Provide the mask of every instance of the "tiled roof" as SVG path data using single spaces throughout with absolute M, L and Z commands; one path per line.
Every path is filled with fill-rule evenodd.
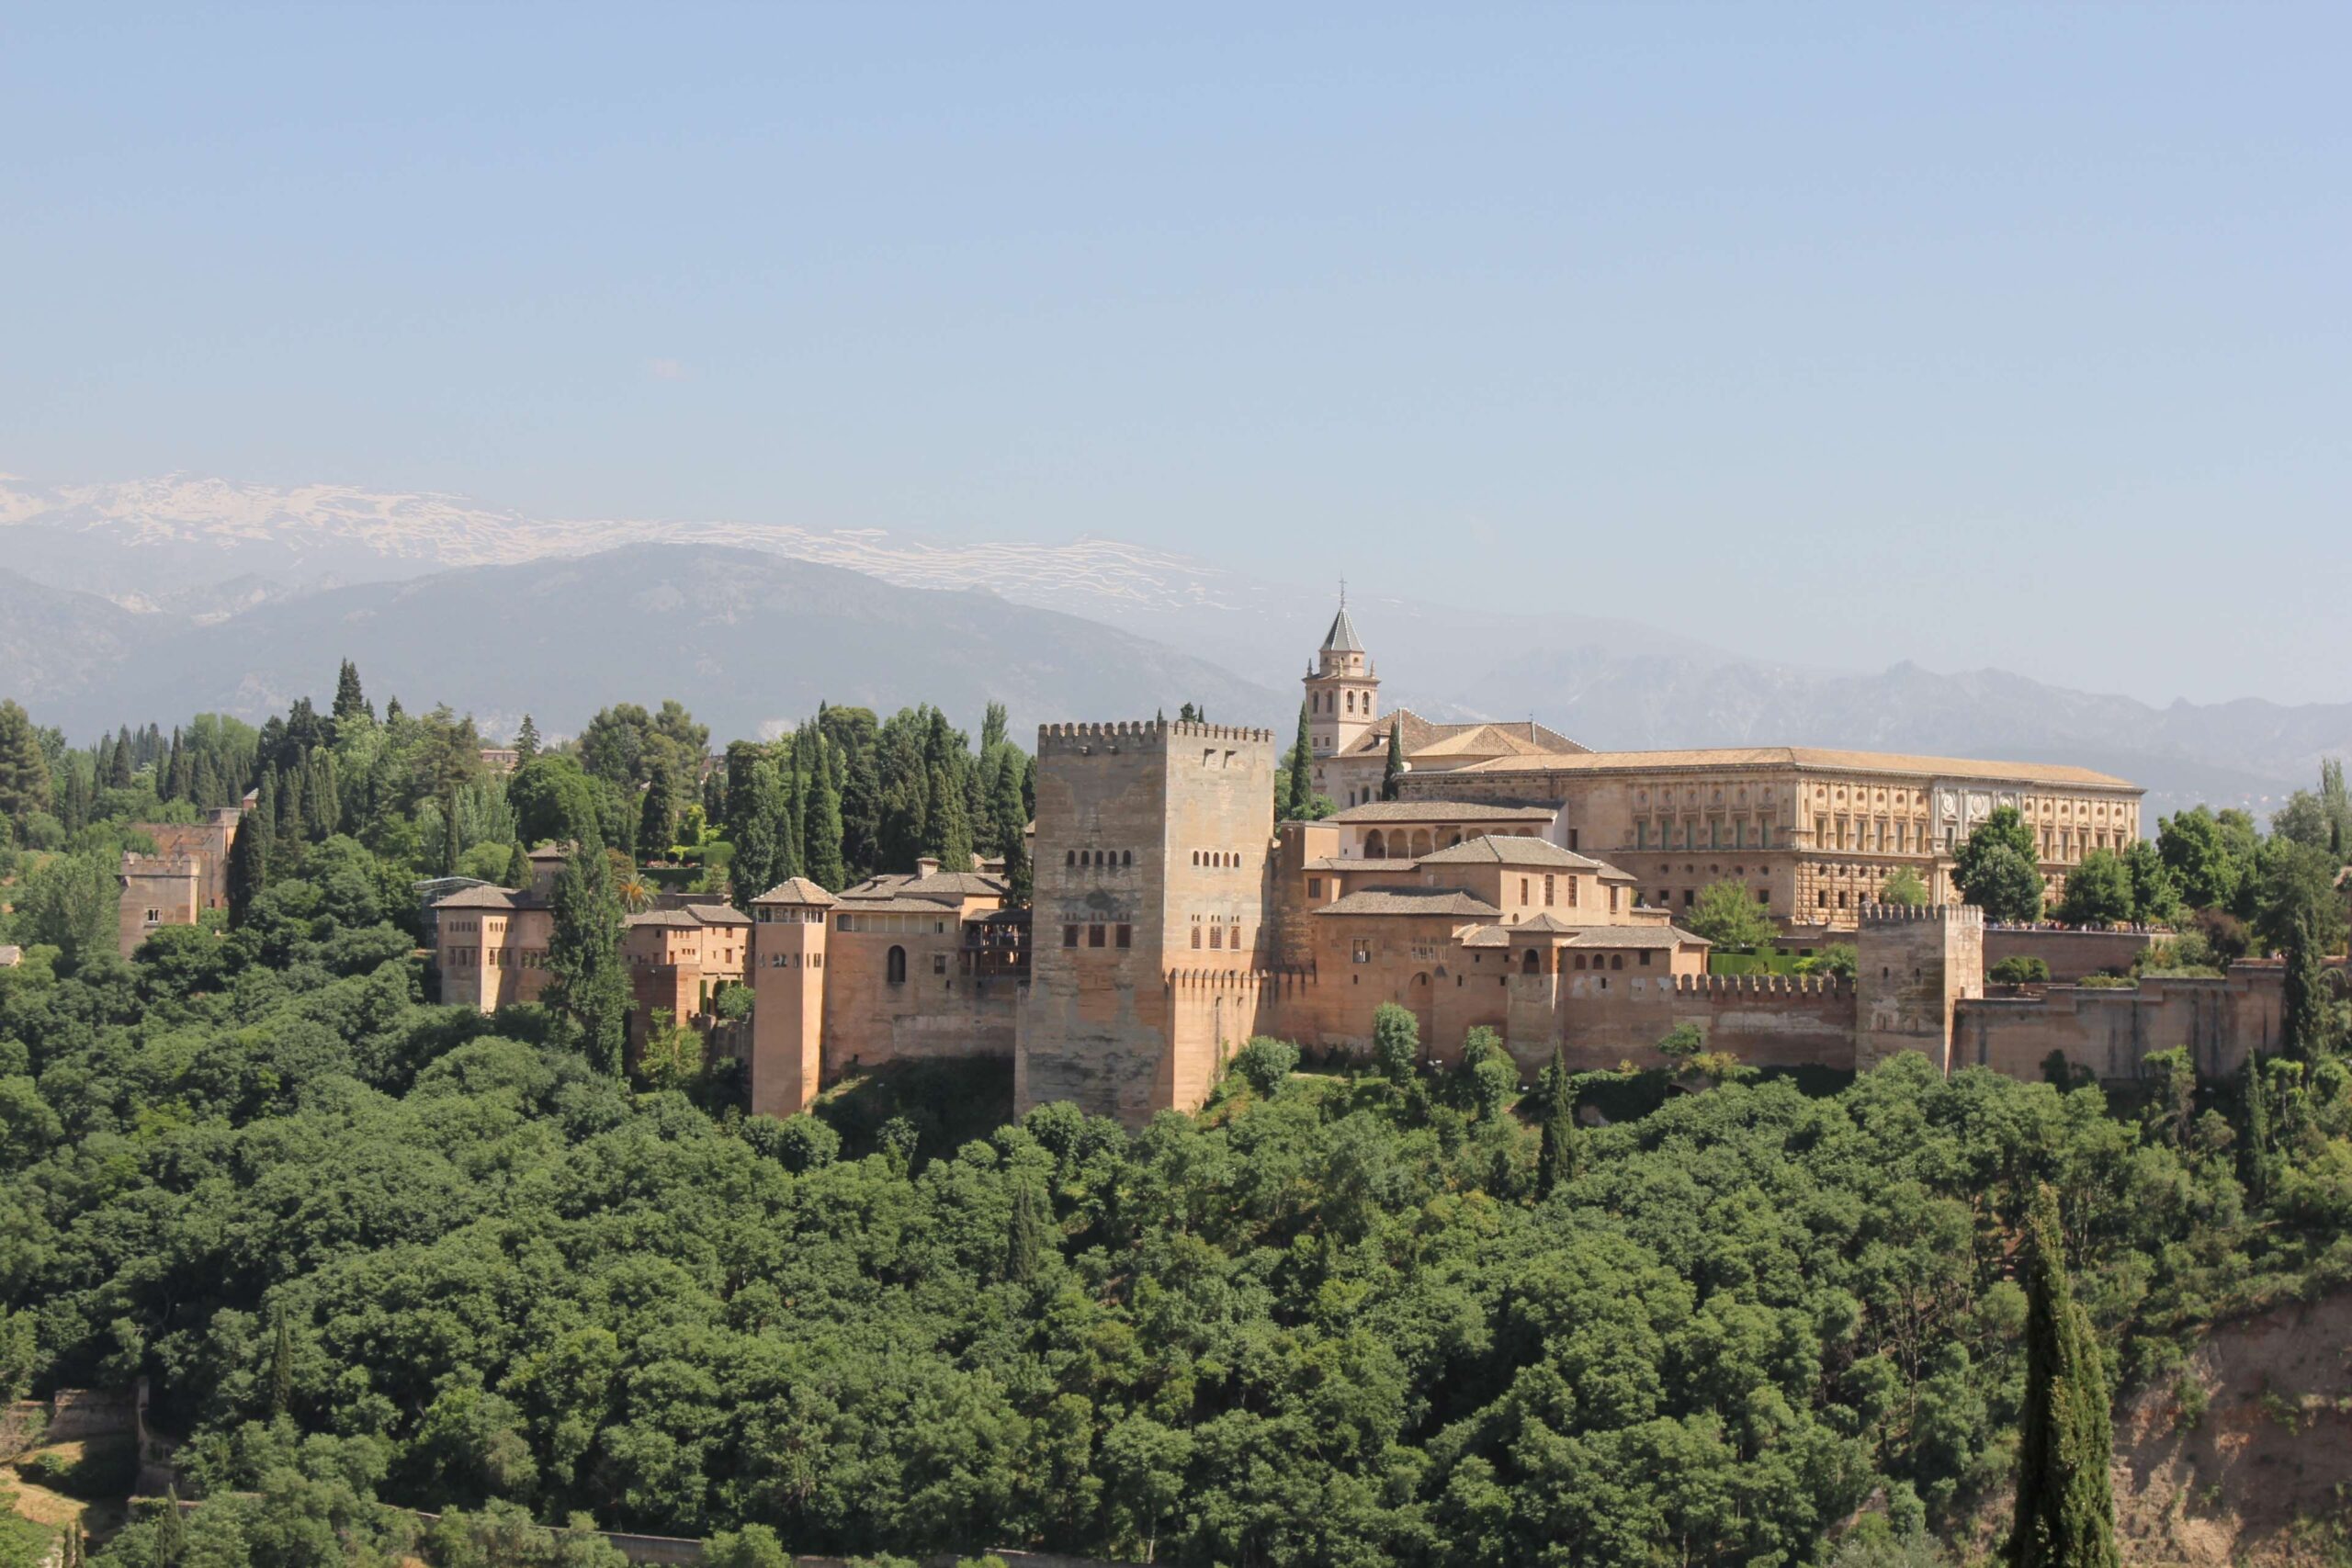
M 1002 897 L 1009 891 L 1006 879 L 977 872 L 954 873 L 942 871 L 922 876 L 911 882 L 903 891 L 924 897 L 951 896 L 960 898 L 966 897 Z
M 1472 863 L 1556 867 L 1581 870 L 1604 870 L 1602 863 L 1538 838 L 1488 835 L 1465 840 L 1462 843 L 1417 858 L 1421 865 L 1445 865 Z
M 1348 652 L 1362 652 L 1364 649 L 1343 603 L 1339 609 L 1321 646 L 1323 650 Z
M 2139 789 L 2124 779 L 2072 765 L 1997 761 L 1919 755 L 1798 747 L 1759 747 L 1641 751 L 1553 753 L 1498 758 L 1466 765 L 1457 772 L 1485 775 L 1537 773 L 1635 773 L 1687 770 L 1774 768 L 1894 774 L 2036 785 L 2064 785 L 2111 789 Z
M 753 923 L 750 918 L 729 905 L 712 903 L 696 903 L 685 906 L 684 911 L 700 924 L 707 926 L 746 926 Z
M 795 876 L 779 883 L 752 901 L 755 904 L 786 904 L 828 907 L 837 902 L 833 895 L 806 877 Z
M 701 924 L 692 914 L 684 909 L 652 909 L 625 916 L 624 926 L 630 929 L 647 927 L 673 928 L 698 930 Z
M 1487 925 L 1476 928 L 1463 934 L 1458 940 L 1458 945 L 1467 948 L 1508 948 L 1510 944 L 1511 928 L 1499 925 Z
M 888 897 L 849 898 L 845 896 L 840 906 L 844 912 L 860 914 L 876 913 L 914 913 L 952 920 L 959 918 L 955 904 L 922 897 Z
M 1468 918 L 1493 917 L 1501 911 L 1467 892 L 1459 889 L 1380 888 L 1357 891 L 1315 911 L 1319 915 L 1443 915 Z
M 517 896 L 514 891 L 494 886 L 476 886 L 463 889 L 435 902 L 432 907 L 435 909 L 490 908 L 517 908 Z
M 1510 806 L 1487 803 L 1432 800 L 1373 801 L 1338 812 L 1321 820 L 1346 825 L 1397 821 L 1424 824 L 1483 821 L 1550 822 L 1557 814 L 1557 807 L 1536 806 Z
M 1306 862 L 1304 867 L 1306 871 L 1361 873 L 1370 872 L 1389 873 L 1408 872 L 1415 869 L 1419 863 L 1409 858 L 1326 858 Z
M 1401 708 L 1372 727 L 1341 754 L 1351 756 L 1385 754 L 1389 725 L 1401 728 L 1403 751 L 1408 760 L 1417 756 L 1558 754 L 1584 753 L 1588 749 L 1567 737 L 1531 720 L 1507 723 L 1482 721 L 1444 725 L 1425 719 L 1408 708 Z
M 1543 934 L 1573 934 L 1586 928 L 1565 923 L 1547 912 L 1536 915 L 1507 929 L 1517 931 Z
M 1672 925 L 1655 926 L 1610 926 L 1583 928 L 1570 945 L 1578 947 L 1628 949 L 1642 948 L 1674 948 L 1685 945 L 1712 946 L 1707 940 Z

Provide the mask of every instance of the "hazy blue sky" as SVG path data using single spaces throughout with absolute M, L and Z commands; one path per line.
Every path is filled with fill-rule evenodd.
M 984 538 L 1107 535 L 1430 598 L 1613 612 L 1760 654 L 1842 666 L 1990 664 L 2142 696 L 2352 698 L 2352 389 L 2351 8 L 1826 6 L 1511 10 L 1167 6 L 742 7 L 0 9 L 0 467 L 51 483 L 186 469 L 258 480 L 449 490 L 548 514 L 727 516 Z

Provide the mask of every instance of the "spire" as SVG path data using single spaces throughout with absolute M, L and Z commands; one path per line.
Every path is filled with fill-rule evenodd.
M 1364 652 L 1346 606 L 1344 582 L 1342 579 L 1340 606 L 1320 649 L 1328 652 Z

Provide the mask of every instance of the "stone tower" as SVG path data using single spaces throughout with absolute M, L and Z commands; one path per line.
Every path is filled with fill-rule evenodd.
M 1946 1074 L 1953 1068 L 1951 1046 L 1957 1001 L 1984 996 L 1984 919 L 1981 908 L 1963 905 L 1915 908 L 1876 904 L 1862 910 L 1857 934 L 1857 1071 L 1867 1071 L 1896 1053 L 1919 1051 Z
M 828 915 L 836 901 L 825 889 L 806 878 L 794 877 L 763 893 L 752 902 L 753 925 L 750 956 L 754 998 L 749 1110 L 753 1114 L 785 1118 L 806 1109 L 820 1089 Z
M 1311 750 L 1317 761 L 1315 787 L 1328 793 L 1321 762 L 1354 743 L 1371 727 L 1377 715 L 1378 679 L 1343 600 L 1303 683 L 1307 705 Z
M 1238 976 L 1262 967 L 1269 937 L 1276 749 L 1272 730 L 1156 721 L 1041 727 L 1037 754 L 1031 982 L 1015 1053 L 1015 1110 L 1062 1100 L 1138 1126 L 1159 1110 L 1197 1108 L 1230 1052 L 1252 1032 L 1247 1004 L 1178 1007 L 1171 976 L 1211 966 Z

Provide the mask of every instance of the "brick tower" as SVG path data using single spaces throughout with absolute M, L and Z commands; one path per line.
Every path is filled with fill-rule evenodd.
M 1272 730 L 1159 721 L 1042 727 L 1038 739 L 1031 983 L 1015 1055 L 1016 1111 L 1062 1099 L 1137 1126 L 1161 1109 L 1198 1107 L 1231 1050 L 1249 1036 L 1253 1023 L 1243 1006 L 1178 1009 L 1169 977 L 1178 970 L 1213 967 L 1239 976 L 1261 968 L 1268 939 L 1275 746 Z
M 1308 712 L 1310 744 L 1316 762 L 1316 789 L 1328 793 L 1322 762 L 1353 744 L 1372 725 L 1377 716 L 1378 679 L 1342 598 L 1336 615 L 1303 682 Z
M 1963 905 L 1910 908 L 1881 904 L 1861 911 L 1857 936 L 1857 1071 L 1867 1071 L 1900 1051 L 1919 1051 L 1946 1074 L 1952 1070 L 1951 1045 L 1957 1001 L 1984 996 L 1984 919 L 1981 908 Z
M 754 998 L 750 1096 L 750 1113 L 783 1118 L 806 1110 L 820 1088 L 828 913 L 836 901 L 821 886 L 796 876 L 753 899 L 751 963 Z

